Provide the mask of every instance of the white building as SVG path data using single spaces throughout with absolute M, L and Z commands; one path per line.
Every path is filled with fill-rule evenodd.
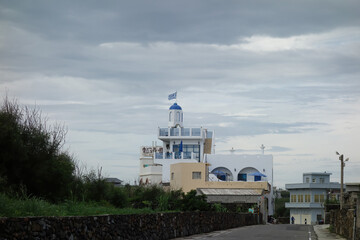
M 267 181 L 271 186 L 271 191 L 267 195 L 268 201 L 268 211 L 271 216 L 273 213 L 273 207 L 274 201 L 272 196 L 273 166 L 273 159 L 272 155 L 266 155 L 262 154 L 250 155 L 231 154 L 227 155 L 223 154 L 214 154 L 214 132 L 202 127 L 184 127 L 184 118 L 182 109 L 176 102 L 169 108 L 168 119 L 168 126 L 164 128 L 158 128 L 158 139 L 162 141 L 163 145 L 154 147 L 142 147 L 142 151 L 140 159 L 140 181 L 144 183 L 170 183 L 170 165 L 178 163 L 194 163 L 199 162 L 210 163 L 209 171 L 210 179 L 218 181 Z M 151 154 L 147 154 L 147 149 L 151 149 Z M 161 182 L 160 179 L 160 171 L 161 173 Z
M 303 183 L 286 184 L 285 187 L 290 193 L 290 202 L 285 204 L 285 207 L 290 209 L 290 218 L 294 216 L 295 224 L 315 224 L 325 220 L 325 216 L 324 209 L 324 202 L 328 199 L 334 198 L 338 199 L 338 195 L 340 187 L 340 184 L 336 182 L 330 182 L 330 177 L 331 173 L 321 173 L 312 172 L 308 173 L 303 173 Z

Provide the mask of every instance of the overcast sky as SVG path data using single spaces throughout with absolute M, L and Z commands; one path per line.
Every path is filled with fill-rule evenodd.
M 102 167 L 104 175 L 132 182 L 138 177 L 139 148 L 156 140 L 158 126 L 166 128 L 168 109 L 172 102 L 167 100 L 168 94 L 178 90 L 178 104 L 183 107 L 185 126 L 213 129 L 216 135 L 216 152 L 227 154 L 232 147 L 238 150 L 234 154 L 260 153 L 260 144 L 266 145 L 265 152 L 274 156 L 274 185 L 282 187 L 287 183 L 302 182 L 302 172 L 332 172 L 331 181 L 340 181 L 340 164 L 335 150 L 350 158 L 345 168 L 345 182 L 360 182 L 360 1 L 317 0 L 237 1 L 228 0 L 120 1 L 0 1 L 0 95 L 18 99 L 19 103 L 30 106 L 37 105 L 52 122 L 64 123 L 68 129 L 66 148 L 90 168 Z

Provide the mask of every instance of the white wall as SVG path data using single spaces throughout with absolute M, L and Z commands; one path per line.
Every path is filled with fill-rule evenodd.
M 236 154 L 226 155 L 216 154 L 214 155 L 206 155 L 205 162 L 212 164 L 209 168 L 209 172 L 218 167 L 225 167 L 229 169 L 234 177 L 234 181 L 237 181 L 237 177 L 239 172 L 243 169 L 249 167 L 255 168 L 260 172 L 267 176 L 266 179 L 272 185 L 273 176 L 272 172 L 273 166 L 273 155 L 240 155 Z
M 273 187 L 273 155 L 264 155 L 260 154 L 256 155 L 238 154 L 224 155 L 218 154 L 210 155 L 205 155 L 204 162 L 212 164 L 209 168 L 209 173 L 216 168 L 220 167 L 224 167 L 230 170 L 233 176 L 234 181 L 237 181 L 237 177 L 239 172 L 243 169 L 249 167 L 255 168 L 260 172 L 267 176 L 265 180 L 271 185 L 271 191 L 269 195 L 268 203 L 269 215 L 273 215 L 274 211 L 274 203 L 272 187 Z

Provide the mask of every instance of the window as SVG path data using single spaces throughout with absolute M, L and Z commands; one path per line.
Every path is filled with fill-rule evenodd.
M 320 202 L 320 195 L 319 194 L 315 194 L 314 198 L 314 202 Z
M 306 177 L 306 183 L 309 183 L 309 177 Z
M 247 174 L 245 173 L 239 173 L 238 176 L 238 181 L 247 181 Z
M 171 180 L 174 180 L 174 172 L 172 172 L 171 175 Z
M 320 178 L 320 183 L 324 183 L 324 178 Z
M 192 172 L 192 179 L 201 179 L 201 172 Z
M 180 114 L 181 113 L 177 112 L 177 121 L 180 121 Z
M 305 202 L 310 202 L 310 194 L 305 194 Z
M 298 195 L 298 202 L 303 202 L 303 195 Z
M 324 202 L 324 195 L 322 193 L 320 196 L 320 202 Z
M 312 183 L 315 183 L 316 181 L 316 179 L 314 178 L 312 178 Z
M 261 181 L 261 176 L 254 176 L 254 181 Z
M 291 202 L 296 202 L 296 195 L 291 195 Z
M 169 115 L 169 121 L 171 121 L 172 112 L 170 112 Z

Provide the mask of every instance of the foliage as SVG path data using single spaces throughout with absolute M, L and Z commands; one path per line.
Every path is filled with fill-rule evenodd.
M 290 199 L 288 198 L 276 198 L 275 201 L 275 211 L 274 216 L 275 218 L 282 217 L 290 217 L 290 210 L 287 208 L 285 208 L 285 204 L 287 201 L 288 203 Z
M 6 97 L 0 109 L 0 177 L 2 180 L 2 189 L 7 191 L 16 189 L 21 185 L 25 186 L 28 193 L 36 196 L 43 197 L 50 200 L 55 201 L 59 200 L 68 194 L 69 187 L 74 177 L 73 173 L 75 167 L 72 159 L 67 152 L 61 150 L 65 141 L 66 129 L 60 125 L 48 126 L 46 119 L 42 117 L 41 112 L 37 108 L 31 109 L 26 107 L 22 107 L 15 101 L 11 102 Z
M 10 217 L 33 216 L 89 216 L 93 215 L 114 214 L 131 214 L 150 213 L 154 213 L 154 211 L 148 208 L 142 209 L 137 209 L 125 208 L 121 209 L 114 207 L 106 202 L 85 202 L 67 201 L 55 205 L 48 202 L 35 197 L 15 198 L 11 198 L 4 194 L 5 193 L 0 193 L 0 217 Z
M 213 209 L 217 212 L 228 212 L 228 209 L 221 204 L 220 203 L 216 203 L 212 205 Z
M 181 202 L 181 210 L 184 211 L 207 211 L 211 210 L 211 209 L 210 205 L 206 202 L 206 196 L 204 195 L 196 195 L 196 190 L 192 190 L 186 194 L 183 194 Z
M 290 198 L 290 192 L 286 190 L 282 190 L 280 193 L 282 198 Z

